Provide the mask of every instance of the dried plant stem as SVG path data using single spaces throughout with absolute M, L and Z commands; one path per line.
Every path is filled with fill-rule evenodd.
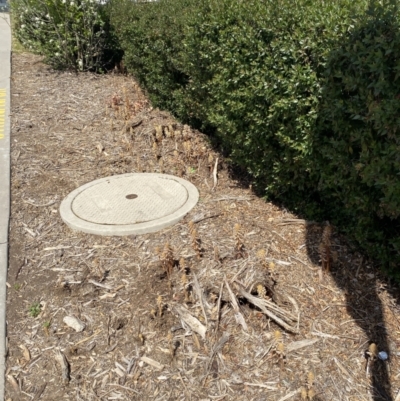
M 161 255 L 161 264 L 164 271 L 166 272 L 168 279 L 170 279 L 172 274 L 173 268 L 175 262 L 174 261 L 173 250 L 169 243 L 167 242 L 164 247 L 163 253 Z
M 246 291 L 237 283 L 236 287 L 240 294 L 246 298 L 250 302 L 256 306 L 261 309 L 261 311 L 278 324 L 285 329 L 290 332 L 295 333 L 299 332 L 297 327 L 298 320 L 295 316 L 290 313 L 285 311 L 281 308 L 269 301 L 252 295 Z
M 196 274 L 193 273 L 193 278 L 194 286 L 197 296 L 199 300 L 202 311 L 204 316 L 206 327 L 208 326 L 208 322 L 207 317 L 204 306 L 204 301 L 202 292 L 197 278 Z
M 218 164 L 219 158 L 216 158 L 215 164 L 214 165 L 213 174 L 214 184 L 212 188 L 213 191 L 216 187 L 218 183 L 217 172 L 218 168 Z
M 197 231 L 194 225 L 194 223 L 195 222 L 191 221 L 189 223 L 189 232 L 191 239 L 191 243 L 192 247 L 196 254 L 198 259 L 200 259 L 202 256 L 201 242 L 199 238 L 198 237 Z
M 224 284 L 222 281 L 220 288 L 219 296 L 217 304 L 217 318 L 215 326 L 215 336 L 217 335 L 219 327 L 220 317 L 220 309 L 221 305 L 222 293 Z
M 215 344 L 213 347 L 210 357 L 208 361 L 205 375 L 203 380 L 203 384 L 204 384 L 208 376 L 209 375 L 213 360 L 216 354 L 224 347 L 225 343 L 229 340 L 230 336 L 230 332 L 223 332 L 223 333 L 220 339 Z
M 225 276 L 224 282 L 229 294 L 231 300 L 232 306 L 235 312 L 237 322 L 242 326 L 245 331 L 248 331 L 248 327 L 242 314 L 240 311 L 239 305 L 235 295 L 231 289 L 228 282 Z
M 331 236 L 332 230 L 331 226 L 328 222 L 327 224 L 324 228 L 322 236 L 322 240 L 319 246 L 319 250 L 322 270 L 327 271 L 327 273 L 330 269 L 331 253 Z
M 56 352 L 55 358 L 59 363 L 62 370 L 62 378 L 64 382 L 65 383 L 69 383 L 70 379 L 70 367 L 68 362 L 64 354 L 58 349 Z
M 235 259 L 243 258 L 245 255 L 245 249 L 243 239 L 243 237 L 240 224 L 235 224 L 234 229 L 234 238 L 235 242 L 234 251 L 234 255 Z

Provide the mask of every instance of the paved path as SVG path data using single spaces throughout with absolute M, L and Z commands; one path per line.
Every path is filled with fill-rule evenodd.
M 11 31 L 9 23 L 9 15 L 5 13 L 0 13 L 0 401 L 4 400 L 6 337 L 6 283 L 8 264 L 8 238 L 10 207 L 10 106 L 11 44 Z

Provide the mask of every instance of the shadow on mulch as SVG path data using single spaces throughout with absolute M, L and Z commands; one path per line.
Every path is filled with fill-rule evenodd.
M 335 229 L 332 240 L 332 250 L 337 256 L 336 260 L 331 262 L 329 272 L 320 272 L 321 276 L 328 273 L 334 280 L 336 284 L 346 295 L 346 304 L 330 305 L 330 307 L 345 307 L 348 313 L 363 331 L 368 339 L 369 344 L 376 344 L 378 352 L 385 352 L 389 358 L 385 361 L 376 357 L 373 361 L 368 354 L 368 345 L 365 348 L 365 369 L 367 375 L 367 363 L 368 365 L 368 372 L 371 382 L 371 394 L 373 401 L 394 401 L 393 390 L 390 382 L 389 367 L 390 358 L 395 356 L 391 353 L 397 353 L 396 345 L 390 343 L 385 322 L 384 310 L 382 301 L 379 295 L 382 291 L 386 291 L 396 302 L 396 306 L 400 308 L 400 288 L 388 278 L 364 255 L 355 250 L 347 238 L 338 234 Z M 320 247 L 322 230 L 326 222 L 311 222 L 306 225 L 306 247 L 309 260 L 315 265 L 321 265 Z M 230 167 L 230 174 L 237 182 L 239 188 L 249 188 L 253 179 L 244 171 L 236 167 Z M 350 261 L 346 258 L 350 251 L 355 256 Z M 282 208 L 286 209 L 283 203 L 271 202 Z M 345 248 L 346 252 L 336 252 L 340 248 Z M 314 401 L 324 401 L 320 398 L 315 398 Z M 288 209 L 287 210 L 295 214 L 299 214 Z M 373 275 L 376 280 L 370 280 Z M 261 193 L 256 194 L 262 198 Z
M 384 290 L 388 292 L 399 306 L 399 288 L 390 283 L 385 277 L 372 266 L 364 255 L 357 254 L 358 263 L 354 264 L 340 257 L 332 264 L 329 273 L 334 279 L 338 287 L 343 290 L 346 295 L 346 309 L 349 314 L 364 332 L 368 339 L 370 344 L 375 343 L 379 352 L 383 351 L 388 354 L 388 360 L 384 361 L 378 358 L 369 364 L 369 374 L 371 379 L 372 395 L 374 401 L 393 401 L 392 392 L 388 368 L 388 363 L 391 357 L 391 350 L 396 351 L 390 343 L 385 323 L 384 308 L 379 294 Z M 318 250 L 321 238 L 311 225 L 307 228 L 306 239 L 307 252 L 311 261 L 317 265 L 321 263 Z M 332 251 L 346 240 L 332 242 Z M 374 280 L 366 279 L 372 275 L 376 276 Z

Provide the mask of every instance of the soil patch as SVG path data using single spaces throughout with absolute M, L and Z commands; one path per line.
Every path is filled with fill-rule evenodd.
M 325 225 L 305 221 L 283 209 L 256 197 L 246 185 L 231 176 L 229 164 L 211 146 L 203 134 L 179 123 L 168 113 L 152 108 L 134 79 L 124 76 L 63 73 L 50 70 L 38 57 L 28 54 L 14 54 L 12 61 L 12 205 L 7 310 L 8 340 L 6 400 L 255 400 L 394 400 L 400 386 L 399 363 L 399 311 L 397 290 L 379 277 L 375 268 L 359 254 L 352 252 L 346 242 L 334 230 L 330 237 Z M 61 220 L 58 209 L 63 197 L 80 186 L 97 178 L 131 172 L 161 172 L 182 177 L 196 185 L 200 193 L 200 201 L 181 223 L 154 234 L 124 237 L 102 237 L 71 231 Z M 319 257 L 331 264 L 329 272 L 321 270 Z M 386 351 L 390 358 L 384 362 L 376 354 Z

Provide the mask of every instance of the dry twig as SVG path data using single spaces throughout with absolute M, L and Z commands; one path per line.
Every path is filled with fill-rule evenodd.
M 265 299 L 261 299 L 257 297 L 252 295 L 246 291 L 237 283 L 236 287 L 240 294 L 246 298 L 250 302 L 259 308 L 265 314 L 286 330 L 293 333 L 298 333 L 298 320 L 295 316 L 279 307 L 271 302 Z
M 201 324 L 199 320 L 190 314 L 188 310 L 183 307 L 179 305 L 176 305 L 172 307 L 172 311 L 174 311 L 193 331 L 197 333 L 198 333 L 204 340 L 207 329 L 203 324 Z
M 61 368 L 62 372 L 62 379 L 65 384 L 69 383 L 70 379 L 70 366 L 64 354 L 63 354 L 60 349 L 56 350 L 56 354 L 55 357 L 59 364 Z
M 213 185 L 212 189 L 213 191 L 216 187 L 218 183 L 217 172 L 218 167 L 218 163 L 219 159 L 217 157 L 214 165 L 213 173 L 214 185 Z
M 241 312 L 240 311 L 239 305 L 236 298 L 227 281 L 225 277 L 224 282 L 230 296 L 232 306 L 235 312 L 235 316 L 237 323 L 239 323 L 243 328 L 247 332 L 248 328 L 244 318 Z

